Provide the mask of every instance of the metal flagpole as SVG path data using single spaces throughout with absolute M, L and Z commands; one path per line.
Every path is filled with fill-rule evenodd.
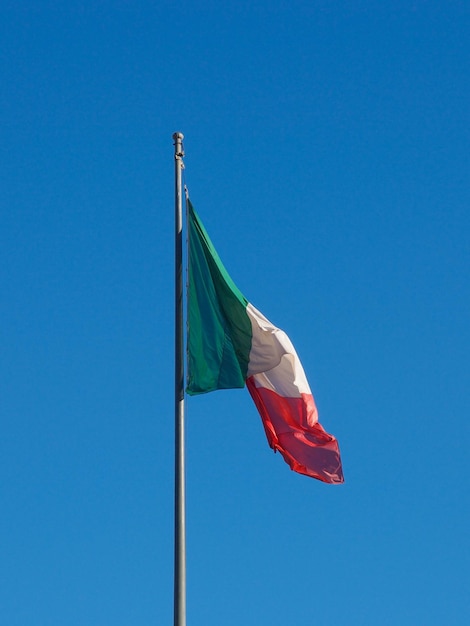
M 174 626 L 186 626 L 186 558 L 185 525 L 185 491 L 184 436 L 184 356 L 183 333 L 183 282 L 182 259 L 182 205 L 182 180 L 183 158 L 184 154 L 182 141 L 184 137 L 181 132 L 177 132 L 173 134 L 175 150 L 175 501 L 174 574 Z

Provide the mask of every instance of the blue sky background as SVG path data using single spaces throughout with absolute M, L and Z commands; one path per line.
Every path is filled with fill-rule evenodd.
M 188 625 L 448 626 L 469 624 L 469 305 L 470 4 L 463 1 L 373 1 L 127 2 L 4 2 L 0 9 L 1 220 L 0 239 L 1 318 L 0 335 L 0 623 L 10 626 L 143 626 L 173 624 L 173 131 L 185 133 L 185 177 L 193 202 L 235 282 L 256 307 L 290 335 L 304 363 L 324 427 L 340 441 L 346 484 L 332 487 L 294 473 L 269 448 L 256 410 L 246 390 L 220 392 L 187 400 Z

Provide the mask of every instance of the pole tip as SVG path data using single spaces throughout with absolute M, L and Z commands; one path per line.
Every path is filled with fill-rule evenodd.
M 179 132 L 177 132 L 173 133 L 173 136 L 172 136 L 175 141 L 178 140 L 183 140 L 184 138 L 184 137 L 183 133 Z

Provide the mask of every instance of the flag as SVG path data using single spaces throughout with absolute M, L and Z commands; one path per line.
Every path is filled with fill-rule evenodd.
M 275 451 L 279 451 L 292 470 L 328 483 L 342 483 L 344 479 L 337 440 L 325 431 L 318 421 L 318 415 L 313 396 L 297 353 L 286 333 L 275 326 L 244 297 L 225 269 L 199 217 L 188 199 L 189 276 L 188 287 L 188 370 L 187 391 L 191 396 L 220 389 L 247 387 L 260 414 L 269 444 Z

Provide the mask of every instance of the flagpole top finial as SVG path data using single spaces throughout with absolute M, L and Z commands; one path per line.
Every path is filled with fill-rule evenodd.
M 185 156 L 184 155 L 183 140 L 184 136 L 183 133 L 179 132 L 175 132 L 173 135 L 175 151 L 175 158 L 180 160 L 182 165 L 182 163 L 181 159 Z

